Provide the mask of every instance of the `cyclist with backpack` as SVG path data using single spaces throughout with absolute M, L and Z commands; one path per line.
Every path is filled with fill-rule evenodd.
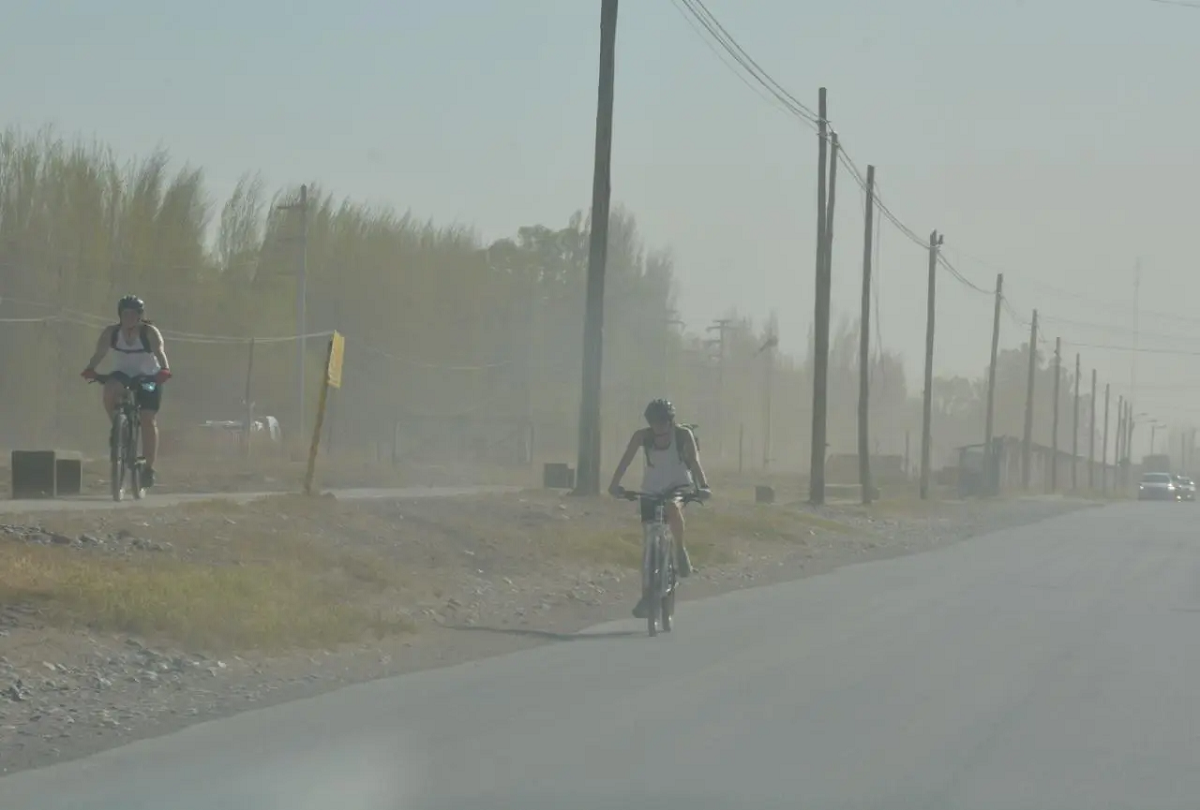
M 118 303 L 119 323 L 106 327 L 97 341 L 96 350 L 81 375 L 88 379 L 94 378 L 96 366 L 113 350 L 116 357 L 112 373 L 124 377 L 147 376 L 154 377 L 159 384 L 151 393 L 138 388 L 135 395 L 141 412 L 142 447 L 146 465 L 144 470 L 143 485 L 148 487 L 153 485 L 158 436 L 156 417 L 161 405 L 162 385 L 171 375 L 161 332 L 152 322 L 144 318 L 145 304 L 138 296 L 128 295 L 121 298 Z M 103 403 L 110 422 L 123 389 L 119 379 L 108 379 L 103 390 Z
M 655 399 L 647 405 L 643 414 L 649 426 L 635 431 L 614 473 L 609 489 L 611 495 L 621 497 L 624 491 L 619 483 L 639 450 L 645 455 L 645 466 L 641 491 L 647 493 L 662 493 L 680 486 L 696 486 L 703 499 L 711 495 L 699 457 L 698 443 L 691 426 L 677 424 L 675 407 L 666 399 Z M 676 502 L 666 504 L 666 515 L 676 547 L 679 575 L 685 577 L 691 573 L 691 563 L 684 541 L 684 522 L 682 510 Z M 654 518 L 644 501 L 641 505 L 641 516 L 644 523 Z M 640 600 L 634 611 L 634 617 L 645 618 L 646 605 Z

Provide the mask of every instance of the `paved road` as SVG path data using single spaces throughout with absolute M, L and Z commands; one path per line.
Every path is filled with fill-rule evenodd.
M 651 641 L 632 619 L 592 629 L 585 638 L 449 669 L 423 672 L 247 714 L 62 766 L 0 779 L 0 805 L 7 810 L 238 810 L 596 809 L 600 808 L 886 810 L 1023 810 L 1196 809 L 1200 797 L 1200 504 L 1126 504 L 981 537 L 936 552 L 854 566 L 801 582 L 682 604 L 676 633 Z
M 90 510 L 97 509 L 160 508 L 192 502 L 217 499 L 243 503 L 283 493 L 277 492 L 255 492 L 243 493 L 154 493 L 139 501 L 128 499 L 117 503 L 107 496 L 83 496 L 49 500 L 0 500 L 0 514 Z M 410 499 L 428 497 L 449 497 L 476 494 L 515 492 L 520 488 L 503 486 L 465 486 L 457 487 L 361 488 L 325 490 L 344 500 L 385 499 Z

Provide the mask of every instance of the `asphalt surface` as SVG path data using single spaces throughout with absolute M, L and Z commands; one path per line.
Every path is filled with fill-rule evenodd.
M 0 806 L 6 810 L 284 810 L 495 810 L 592 810 L 600 808 L 886 810 L 1111 810 L 1194 810 L 1200 803 L 1200 509 L 1190 504 L 1124 504 L 979 537 L 930 553 L 851 566 L 798 582 L 681 604 L 676 632 L 650 640 L 634 619 L 590 629 L 586 637 L 475 663 L 351 687 L 325 696 L 244 714 L 71 763 L 0 779 Z
M 161 508 L 193 502 L 217 499 L 243 503 L 288 493 L 278 492 L 171 493 L 152 492 L 140 501 L 129 497 L 119 502 L 114 501 L 108 496 L 80 496 L 48 499 L 0 500 L 0 514 L 114 509 Z M 501 486 L 464 486 L 460 487 L 362 488 L 323 490 L 342 500 L 390 499 L 410 499 L 428 497 L 449 497 L 478 494 L 514 492 L 520 488 Z

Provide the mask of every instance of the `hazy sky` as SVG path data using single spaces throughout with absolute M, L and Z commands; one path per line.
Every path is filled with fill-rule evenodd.
M 876 163 L 883 200 L 922 237 L 935 227 L 945 234 L 947 254 L 969 278 L 989 290 L 1003 268 L 1010 300 L 1023 314 L 1040 307 L 1048 336 L 1085 344 L 1133 345 L 1133 266 L 1142 258 L 1142 347 L 1200 352 L 1200 285 L 1191 230 L 1196 220 L 1200 10 L 1139 0 L 1046 0 L 1034 1 L 898 0 L 708 0 L 708 7 L 762 66 L 812 108 L 820 85 L 829 87 L 831 118 L 857 164 Z M 599 0 L 461 0 L 438 2 L 227 0 L 187 4 L 124 0 L 5 0 L 0 72 L 1 124 L 93 135 L 131 157 L 163 144 L 176 158 L 205 166 L 213 193 L 224 196 L 244 170 L 260 170 L 273 186 L 313 180 L 336 193 L 473 225 L 490 238 L 535 222 L 558 224 L 590 201 Z M 777 308 L 786 346 L 801 350 L 812 311 L 816 139 L 810 130 L 753 94 L 705 45 L 670 0 L 624 0 L 619 15 L 613 198 L 636 212 L 648 243 L 673 247 L 678 261 L 684 316 L 696 327 L 732 306 L 757 317 Z M 891 226 L 883 227 L 881 332 L 887 345 L 903 350 L 917 389 L 925 329 L 925 255 Z M 981 374 L 990 341 L 991 299 L 938 274 L 938 371 Z M 1200 389 L 1200 357 L 1142 354 L 1138 358 L 1139 409 L 1175 423 L 1187 416 Z M 834 302 L 839 314 L 857 313 L 862 249 L 861 196 L 842 173 L 836 227 Z M 1076 350 L 1123 394 L 1132 374 L 1130 353 L 1069 345 L 1064 351 L 1072 364 Z M 1028 336 L 1006 317 L 1001 345 L 1015 345 Z

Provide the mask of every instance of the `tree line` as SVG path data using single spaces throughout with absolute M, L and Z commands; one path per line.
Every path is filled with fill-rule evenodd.
M 269 192 L 261 177 L 245 176 L 225 201 L 214 203 L 197 166 L 173 167 L 166 151 L 124 162 L 109 148 L 42 132 L 6 131 L 0 138 L 0 396 L 6 404 L 0 423 L 0 445 L 103 445 L 103 418 L 95 391 L 85 389 L 78 375 L 121 294 L 133 291 L 148 302 L 148 316 L 164 330 L 175 376 L 164 397 L 163 429 L 182 432 L 206 419 L 241 419 L 248 391 L 257 413 L 278 415 L 287 435 L 302 439 L 310 428 L 298 429 L 297 288 L 302 259 L 307 265 L 308 332 L 341 331 L 347 339 L 344 387 L 333 397 L 333 442 L 337 451 L 393 449 L 401 459 L 460 457 L 514 460 L 530 442 L 538 458 L 571 460 L 576 439 L 589 221 L 583 211 L 556 225 L 530 225 L 488 244 L 469 226 L 428 222 L 413 214 L 343 199 L 310 184 L 305 229 L 298 209 L 299 185 Z M 611 219 L 607 267 L 603 423 L 609 468 L 649 397 L 670 396 L 686 420 L 699 423 L 703 449 L 722 464 L 762 465 L 765 456 L 779 470 L 807 469 L 810 416 L 809 359 L 768 347 L 777 325 L 731 312 L 720 357 L 709 330 L 680 328 L 676 263 L 669 249 L 647 245 L 633 213 L 617 207 Z M 872 353 L 872 442 L 877 453 L 902 453 L 907 432 L 919 448 L 920 390 L 909 390 L 900 353 L 881 347 Z M 955 445 L 982 442 L 986 369 L 978 378 L 940 377 L 935 380 L 934 460 L 948 463 Z M 858 350 L 857 324 L 846 320 L 830 342 L 830 452 L 855 452 Z M 1027 354 L 1012 348 L 997 363 L 996 435 L 1021 435 Z M 1039 354 L 1035 441 L 1048 444 L 1053 372 Z M 327 337 L 306 341 L 306 400 L 314 403 Z M 1069 437 L 1070 399 L 1064 395 L 1062 432 Z M 771 449 L 762 449 L 769 417 Z

